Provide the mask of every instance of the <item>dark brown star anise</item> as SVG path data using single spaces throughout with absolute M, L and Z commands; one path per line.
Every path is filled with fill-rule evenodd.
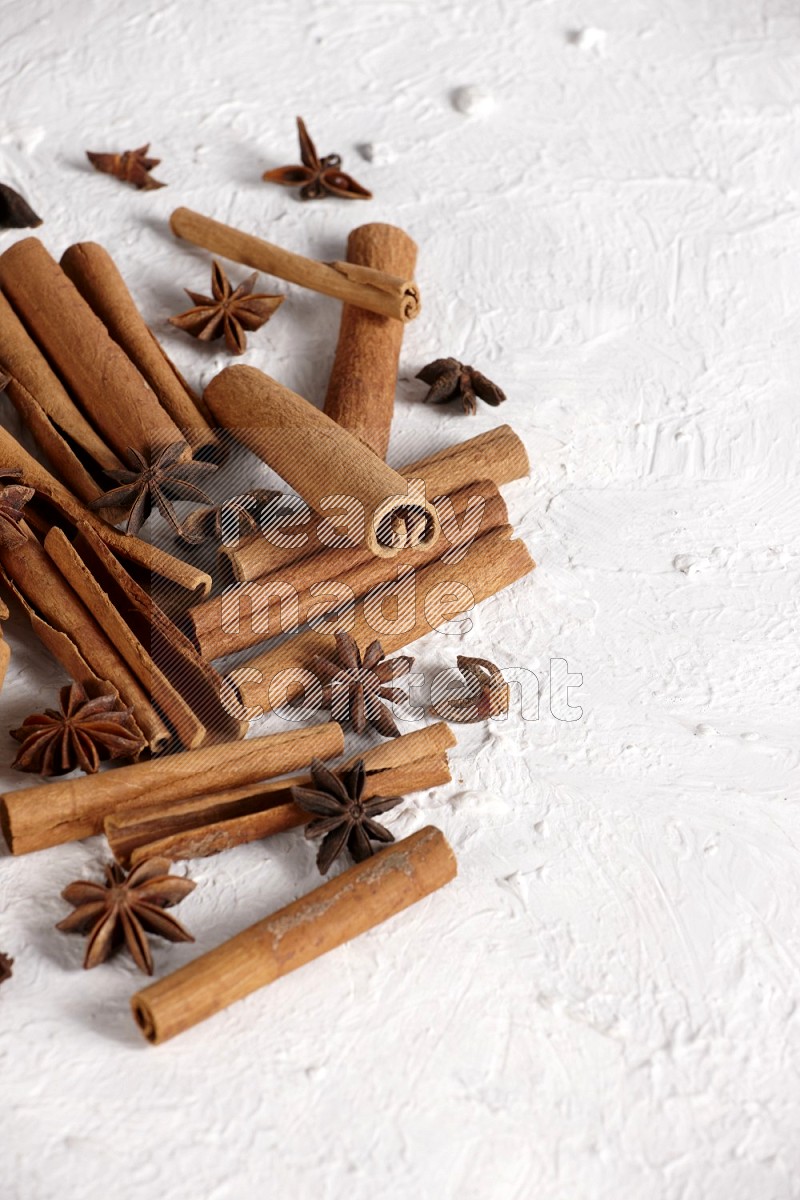
M 376 852 L 372 842 L 390 843 L 394 841 L 393 833 L 373 819 L 402 803 L 403 796 L 363 798 L 366 773 L 363 759 L 337 774 L 328 769 L 318 758 L 311 762 L 311 772 L 314 788 L 295 786 L 291 788 L 292 799 L 299 807 L 316 817 L 304 827 L 305 836 L 310 839 L 323 837 L 317 856 L 317 865 L 321 874 L 326 874 L 335 860 L 346 848 L 356 862 L 361 862 Z
M 0 544 L 11 548 L 22 545 L 27 539 L 27 535 L 21 525 L 25 507 L 33 498 L 35 494 L 34 490 L 19 483 L 23 473 L 19 468 L 0 468 Z
M 181 532 L 180 524 L 170 501 L 179 500 L 210 502 L 210 497 L 194 482 L 217 471 L 217 465 L 182 457 L 188 448 L 186 442 L 176 442 L 152 454 L 150 461 L 135 449 L 127 450 L 132 469 L 107 471 L 106 474 L 120 485 L 93 501 L 89 506 L 94 510 L 119 507 L 128 511 L 126 533 L 137 534 L 155 506 L 177 534 Z
M 22 744 L 13 765 L 16 769 L 46 776 L 62 775 L 78 768 L 87 774 L 97 773 L 100 762 L 137 756 L 145 747 L 145 741 L 133 718 L 133 709 L 121 707 L 117 693 L 107 693 L 99 684 L 91 697 L 82 685 L 74 683 L 60 689 L 60 710 L 50 709 L 27 717 L 20 728 L 12 731 L 11 736 Z
M 220 264 L 213 260 L 211 281 L 212 297 L 185 289 L 194 307 L 179 315 L 169 318 L 171 324 L 203 342 L 209 342 L 224 335 L 227 348 L 232 354 L 241 355 L 247 347 L 246 332 L 256 331 L 269 320 L 284 301 L 284 296 L 252 292 L 258 276 L 255 272 L 234 289 Z
M 194 510 L 184 521 L 181 528 L 181 539 L 192 545 L 212 540 L 225 545 L 236 544 L 242 536 L 258 532 L 259 526 L 259 517 L 265 506 L 282 494 L 276 490 L 254 489 L 252 492 L 232 497 L 217 506 Z
M 464 413 L 475 414 L 477 407 L 476 396 L 492 406 L 499 406 L 506 398 L 504 392 L 495 384 L 475 368 L 461 363 L 452 357 L 436 360 L 428 364 L 417 373 L 416 377 L 429 385 L 429 390 L 423 401 L 433 403 L 444 403 L 460 398 Z
M 150 176 L 150 171 L 159 165 L 160 159 L 148 157 L 149 143 L 136 149 L 118 153 L 100 153 L 87 151 L 85 155 L 98 172 L 109 174 L 124 182 L 130 183 L 139 190 L 154 190 L 167 185 Z
M 42 220 L 33 210 L 27 202 L 21 195 L 8 185 L 0 183 L 0 228 L 8 229 L 15 228 L 36 227 L 42 224 Z
M 12 968 L 14 959 L 1 952 L 0 953 L 0 984 L 1 984 L 11 978 L 13 973 Z
M 296 117 L 302 164 L 284 166 L 264 172 L 262 179 L 289 187 L 300 187 L 300 197 L 304 200 L 320 199 L 330 195 L 348 199 L 371 199 L 373 194 L 340 169 L 341 159 L 338 154 L 327 155 L 320 159 L 302 118 Z
M 509 708 L 510 689 L 498 667 L 488 660 L 458 655 L 457 665 L 465 681 L 466 687 L 457 693 L 438 700 L 432 695 L 431 713 L 441 719 L 455 723 L 475 723 L 506 714 Z
M 147 974 L 153 974 L 153 962 L 147 934 L 155 934 L 173 942 L 193 942 L 194 938 L 174 917 L 163 911 L 184 899 L 196 887 L 195 883 L 186 878 L 168 875 L 172 862 L 164 858 L 152 858 L 134 867 L 128 876 L 116 862 L 105 865 L 105 884 L 81 880 L 71 883 L 62 893 L 63 898 L 76 907 L 75 911 L 55 926 L 63 932 L 88 933 L 88 939 L 83 966 L 89 970 L 104 961 L 122 945 L 126 945 L 138 967 Z
M 310 668 L 322 684 L 321 707 L 329 708 L 333 721 L 344 722 L 350 718 L 354 731 L 361 734 L 369 723 L 385 737 L 397 737 L 400 732 L 388 707 L 380 701 L 384 699 L 395 702 L 407 699 L 406 694 L 390 685 L 391 681 L 407 675 L 415 660 L 407 655 L 386 661 L 380 642 L 376 640 L 369 645 L 362 656 L 354 639 L 346 631 L 337 631 L 335 635 L 336 649 L 332 658 L 316 655 L 310 661 Z

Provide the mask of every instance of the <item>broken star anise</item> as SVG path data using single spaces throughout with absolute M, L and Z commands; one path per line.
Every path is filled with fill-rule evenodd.
M 83 966 L 89 970 L 104 961 L 124 943 L 138 966 L 146 974 L 153 974 L 153 962 L 147 934 L 155 934 L 174 942 L 193 942 L 194 938 L 176 919 L 162 910 L 178 903 L 196 887 L 195 883 L 186 878 L 168 875 L 172 864 L 168 858 L 152 858 L 136 866 L 129 875 L 115 862 L 105 866 L 105 884 L 81 880 L 71 883 L 62 893 L 63 898 L 76 907 L 75 911 L 55 926 L 63 932 L 88 933 L 88 939 Z
M 335 860 L 346 848 L 356 862 L 361 862 L 376 852 L 372 842 L 390 843 L 394 841 L 393 833 L 373 819 L 402 803 L 402 797 L 375 797 L 364 800 L 363 795 L 366 775 L 363 759 L 336 774 L 330 770 L 318 759 L 314 759 L 310 767 L 314 787 L 295 786 L 291 788 L 292 800 L 302 809 L 314 815 L 314 819 L 305 826 L 304 833 L 308 839 L 323 837 L 317 856 L 317 865 L 321 874 L 326 874 Z
M 417 373 L 416 377 L 429 385 L 429 390 L 424 398 L 424 402 L 437 403 L 444 403 L 460 398 L 464 413 L 475 414 L 477 407 L 476 396 L 492 406 L 499 406 L 506 398 L 504 392 L 478 370 L 450 357 L 436 360 L 428 364 Z
M 354 639 L 349 633 L 340 630 L 335 633 L 336 650 L 331 657 L 316 655 L 310 660 L 310 668 L 322 684 L 321 707 L 330 708 L 332 720 L 343 722 L 349 718 L 356 733 L 362 733 L 369 724 L 385 737 L 398 737 L 400 732 L 388 707 L 382 703 L 383 699 L 395 702 L 407 699 L 404 693 L 390 685 L 392 681 L 408 674 L 414 662 L 412 657 L 402 656 L 392 660 L 385 660 L 380 641 L 373 641 L 362 655 Z
M 124 182 L 130 183 L 139 190 L 154 190 L 167 185 L 150 176 L 150 171 L 159 165 L 160 159 L 148 157 L 149 143 L 136 149 L 118 153 L 101 153 L 86 151 L 87 158 L 98 172 L 109 174 Z
M 0 953 L 0 984 L 1 984 L 11 978 L 13 973 L 12 968 L 14 959 L 1 952 Z
M 253 332 L 265 324 L 283 302 L 284 296 L 252 292 L 258 276 L 255 272 L 234 289 L 220 264 L 213 260 L 211 281 L 212 297 L 185 289 L 195 307 L 169 319 L 171 324 L 203 342 L 209 342 L 224 335 L 226 346 L 231 354 L 241 355 L 247 347 L 246 332 Z
M 284 166 L 264 172 L 262 178 L 266 181 L 290 187 L 300 187 L 299 196 L 304 200 L 322 199 L 329 195 L 349 199 L 371 199 L 373 194 L 340 169 L 341 159 L 338 153 L 320 157 L 301 117 L 296 117 L 302 164 Z
M 457 659 L 457 665 L 467 685 L 457 693 L 435 700 L 435 685 L 432 696 L 431 713 L 441 719 L 454 723 L 475 723 L 504 715 L 508 712 L 510 700 L 510 689 L 498 667 L 488 660 L 459 655 Z
M 27 536 L 21 525 L 25 507 L 35 495 L 34 490 L 17 482 L 22 478 L 21 468 L 0 468 L 0 545 L 11 548 L 22 545 L 27 540 Z
M 36 227 L 42 224 L 42 220 L 33 210 L 24 198 L 16 191 L 8 185 L 0 183 L 0 228 L 7 229 L 15 228 Z
M 186 442 L 176 442 L 152 454 L 150 461 L 138 451 L 131 448 L 128 453 L 131 469 L 107 471 L 107 475 L 120 485 L 90 503 L 90 508 L 95 510 L 120 507 L 128 511 L 126 533 L 137 534 L 155 506 L 177 534 L 181 532 L 181 525 L 170 502 L 174 500 L 210 502 L 210 497 L 194 482 L 218 470 L 215 464 L 181 458 L 187 448 Z
M 22 744 L 13 765 L 16 769 L 45 776 L 61 775 L 78 768 L 87 774 L 97 773 L 100 762 L 135 756 L 145 748 L 145 741 L 134 720 L 132 709 L 121 707 L 117 694 L 104 692 L 100 686 L 91 698 L 82 685 L 74 683 L 61 688 L 59 696 L 60 710 L 50 709 L 27 717 L 20 728 L 12 731 L 11 736 Z
M 183 521 L 180 538 L 191 545 L 213 540 L 224 545 L 238 544 L 240 537 L 259 532 L 259 517 L 265 506 L 282 493 L 266 489 L 254 489 L 252 492 L 232 497 L 218 505 L 195 510 Z

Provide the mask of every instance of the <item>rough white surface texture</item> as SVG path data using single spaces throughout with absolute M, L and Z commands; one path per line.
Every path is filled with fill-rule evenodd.
M 492 4 L 379 0 L 171 3 L 167 0 L 1 4 L 0 178 L 18 187 L 47 221 L 39 233 L 57 255 L 73 240 L 95 238 L 110 247 L 144 311 L 192 382 L 203 384 L 228 360 L 163 324 L 183 303 L 181 286 L 205 290 L 209 258 L 170 239 L 165 218 L 182 203 L 322 258 L 338 257 L 353 223 L 388 219 L 418 239 L 425 313 L 407 332 L 391 462 L 510 421 L 527 440 L 533 476 L 505 493 L 539 566 L 533 577 L 481 607 L 463 637 L 429 636 L 418 648 L 421 666 L 445 666 L 462 650 L 540 674 L 541 717 L 460 733 L 453 786 L 409 800 L 391 824 L 399 836 L 431 821 L 444 829 L 460 860 L 459 880 L 412 910 L 158 1050 L 144 1045 L 127 1008 L 140 979 L 126 957 L 84 975 L 80 941 L 55 933 L 62 886 L 103 862 L 101 839 L 0 863 L 0 947 L 17 958 L 14 978 L 0 990 L 2 1193 L 11 1200 L 185 1200 L 433 1198 L 469 1200 L 787 1200 L 798 1195 L 800 1098 L 797 623 L 800 588 L 800 491 L 797 480 L 800 283 L 800 17 L 795 0 L 574 0 Z M 187 866 L 199 886 L 180 910 L 198 945 L 156 948 L 159 976 L 314 886 L 313 850 L 296 833 Z M 289 300 L 245 357 L 320 403 L 336 343 L 338 304 L 289 288 Z M 263 169 L 295 160 L 294 114 L 301 112 L 323 154 L 336 151 L 376 200 L 300 205 L 291 193 L 259 182 Z M 414 372 L 440 354 L 472 361 L 507 389 L 508 404 L 468 420 L 455 408 L 423 408 Z M 52 697 L 57 678 L 15 612 L 8 635 L 15 656 L 0 704 L 3 731 Z M 89 170 L 83 151 L 123 149 L 150 140 L 168 189 L 141 194 Z M 556 721 L 548 710 L 550 659 L 583 674 L 580 720 Z M 492 113 L 467 121 L 451 105 L 455 88 L 482 86 L 497 100 Z M 355 147 L 369 143 L 392 150 L 365 163 Z

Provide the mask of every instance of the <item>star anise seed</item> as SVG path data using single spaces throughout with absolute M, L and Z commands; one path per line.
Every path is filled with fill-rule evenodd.
M 8 185 L 0 183 L 0 228 L 6 229 L 17 228 L 36 227 L 42 224 L 42 220 L 19 193 Z
M 429 390 L 423 402 L 444 403 L 460 398 L 465 413 L 475 414 L 477 407 L 476 396 L 492 406 L 499 406 L 506 398 L 504 392 L 495 384 L 475 368 L 461 363 L 452 357 L 436 360 L 428 364 L 417 373 L 416 377 L 429 385 Z
M 304 200 L 323 199 L 330 195 L 347 199 L 371 199 L 373 194 L 340 169 L 341 159 L 337 154 L 327 155 L 320 159 L 302 118 L 296 117 L 302 164 L 284 166 L 264 172 L 262 179 L 288 187 L 300 187 L 300 197 Z
M 220 264 L 212 261 L 212 297 L 185 289 L 194 307 L 168 320 L 171 324 L 203 342 L 209 342 L 224 335 L 227 348 L 231 354 L 241 355 L 247 347 L 246 332 L 256 331 L 269 320 L 284 301 L 284 296 L 253 292 L 257 276 L 255 272 L 234 289 Z
M 225 545 L 237 544 L 240 537 L 259 532 L 259 517 L 265 506 L 282 494 L 276 490 L 254 489 L 252 492 L 232 497 L 219 505 L 195 510 L 183 522 L 180 536 L 183 541 L 195 545 L 212 540 Z
M 508 713 L 510 699 L 510 689 L 498 667 L 488 660 L 458 655 L 457 666 L 464 678 L 466 687 L 456 694 L 446 696 L 431 705 L 430 712 L 441 719 L 454 723 L 476 723 Z
M 394 835 L 373 818 L 392 809 L 402 802 L 402 797 L 375 797 L 364 800 L 363 795 L 366 776 L 363 759 L 336 774 L 315 757 L 310 767 L 314 788 L 295 786 L 291 788 L 292 802 L 316 817 L 303 829 L 308 839 L 323 837 L 317 856 L 317 865 L 321 874 L 326 874 L 335 860 L 346 848 L 356 862 L 361 862 L 376 852 L 372 841 L 387 843 L 394 841 Z
M 1 984 L 11 978 L 13 973 L 12 968 L 14 959 L 1 952 L 0 953 L 0 984 Z
M 87 933 L 88 939 L 83 966 L 89 970 L 109 958 L 122 944 L 126 945 L 137 966 L 145 973 L 153 975 L 153 962 L 147 934 L 155 934 L 173 942 L 194 942 L 194 938 L 174 917 L 163 911 L 184 899 L 197 886 L 190 879 L 168 875 L 172 864 L 168 858 L 152 858 L 138 865 L 128 875 L 116 861 L 105 866 L 105 884 L 81 880 L 71 883 L 61 894 L 76 910 L 55 926 L 61 931 Z
M 145 741 L 133 718 L 133 709 L 121 707 L 117 694 L 104 692 L 98 685 L 97 694 L 90 697 L 82 685 L 74 683 L 60 689 L 60 710 L 50 709 L 27 717 L 20 728 L 12 731 L 11 736 L 22 744 L 13 765 L 16 769 L 45 776 L 62 775 L 78 768 L 86 774 L 96 774 L 101 761 L 136 757 L 145 747 Z
M 27 539 L 27 535 L 21 525 L 23 519 L 25 506 L 32 500 L 35 494 L 34 490 L 18 482 L 24 473 L 19 468 L 0 468 L 0 545 L 11 548 L 22 545 Z M 0 380 L 0 392 L 3 386 Z
M 130 448 L 127 453 L 132 469 L 107 471 L 107 475 L 120 485 L 93 501 L 89 506 L 94 510 L 118 506 L 128 511 L 126 533 L 137 534 L 154 506 L 179 536 L 181 531 L 180 523 L 171 504 L 173 500 L 201 501 L 210 504 L 210 498 L 195 482 L 218 470 L 215 464 L 180 458 L 188 448 L 186 442 L 177 442 L 151 454 L 151 462 L 137 450 Z
M 130 183 L 139 190 L 154 190 L 167 185 L 150 176 L 150 171 L 159 165 L 160 159 L 148 157 L 149 143 L 136 149 L 118 153 L 100 153 L 87 151 L 85 155 L 98 172 L 109 174 L 124 182 Z
M 335 633 L 336 650 L 330 658 L 316 654 L 310 661 L 310 668 L 322 684 L 321 707 L 330 709 L 332 719 L 339 722 L 350 720 L 356 733 L 362 733 L 370 723 L 383 737 L 398 737 L 400 732 L 388 707 L 382 703 L 382 699 L 398 702 L 407 699 L 406 694 L 390 685 L 393 680 L 401 678 L 410 672 L 414 659 L 408 656 L 402 656 L 392 660 L 385 660 L 380 641 L 373 641 L 362 655 L 355 641 L 349 633 L 340 630 Z

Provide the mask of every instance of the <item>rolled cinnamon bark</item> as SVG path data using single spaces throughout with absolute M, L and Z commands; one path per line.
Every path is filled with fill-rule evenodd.
M 234 585 L 223 593 L 192 607 L 187 614 L 191 634 L 203 656 L 211 660 L 258 644 L 283 632 L 294 632 L 312 617 L 318 622 L 326 614 L 332 614 L 373 588 L 396 578 L 395 560 L 378 559 L 362 547 L 325 550 L 248 583 Z M 507 509 L 495 485 L 482 480 L 457 492 L 447 505 L 437 501 L 443 538 L 435 545 L 424 546 L 414 555 L 414 567 L 418 569 L 441 556 L 443 548 L 458 551 L 460 539 L 463 554 L 477 537 L 507 522 Z
M 73 448 L 77 448 L 97 465 L 97 473 L 120 468 L 123 464 L 88 422 L 72 400 L 4 296 L 0 292 L 0 366 L 9 377 L 7 393 L 19 414 L 63 481 L 86 504 L 102 495 L 102 490 Z
M 386 465 L 351 434 L 297 394 L 250 366 L 227 367 L 209 383 L 205 393 L 205 401 L 219 425 L 232 431 L 236 438 L 276 471 L 319 514 L 332 509 L 335 502 L 346 501 L 363 527 L 363 543 L 378 557 L 393 557 L 404 551 L 435 543 L 440 533 L 435 508 L 420 489 Z
M 334 722 L 247 740 L 234 747 L 222 745 L 204 747 L 154 761 L 139 763 L 90 776 L 57 781 L 0 795 L 0 827 L 12 853 L 17 855 L 79 839 L 101 832 L 105 816 L 127 808 L 154 808 L 214 789 L 221 791 L 303 768 L 313 757 L 330 758 L 343 753 L 342 727 Z
M 30 616 L 33 630 L 76 682 L 84 684 L 100 679 L 110 683 L 127 706 L 132 707 L 135 719 L 153 753 L 162 752 L 172 739 L 172 735 L 148 695 L 115 646 L 23 521 L 23 527 L 29 536 L 26 542 L 13 548 L 0 545 L 0 570 L 8 586 L 20 599 Z
M 0 625 L 0 691 L 2 688 L 10 661 L 11 655 L 10 648 L 3 635 L 2 627 Z M 9 611 L 4 601 L 0 597 L 0 622 L 7 620 L 9 616 Z
M 386 457 L 393 414 L 399 360 L 404 326 L 399 321 L 367 311 L 353 304 L 345 304 L 342 309 L 337 347 L 324 405 L 326 414 L 357 437 L 381 458 Z M 417 244 L 402 230 L 389 224 L 373 223 L 358 227 L 350 233 L 347 246 L 347 262 L 384 271 L 396 276 L 413 277 L 417 255 Z
M 0 465 L 21 469 L 22 482 L 36 491 L 37 499 L 42 498 L 60 515 L 76 526 L 83 521 L 91 526 L 111 551 L 149 576 L 154 574 L 188 592 L 203 596 L 210 591 L 212 580 L 207 573 L 134 536 L 126 534 L 112 527 L 87 508 L 45 468 L 24 449 L 21 444 L 0 424 Z
M 528 474 L 529 464 L 523 443 L 508 425 L 504 425 L 400 468 L 400 474 L 407 478 L 418 478 L 424 481 L 429 499 L 451 494 L 479 479 L 491 480 L 498 487 Z M 310 519 L 292 528 L 294 545 L 277 545 L 271 533 L 258 533 L 240 541 L 238 545 L 222 546 L 219 553 L 227 559 L 233 578 L 239 582 L 255 579 L 329 548 L 331 542 L 320 539 L 320 525 L 329 519 L 314 515 Z
M 29 237 L 13 244 L 0 257 L 0 285 L 21 319 L 103 439 L 124 459 L 129 447 L 147 455 L 152 450 L 184 439 L 148 384 L 57 263 L 37 238 Z
M 451 881 L 458 871 L 455 856 L 441 831 L 428 826 L 323 884 L 306 896 L 262 920 L 210 952 L 135 994 L 131 1002 L 134 1019 L 148 1042 L 162 1043 L 278 978 L 369 930 Z
M 290 788 L 312 783 L 309 774 L 245 787 L 142 811 L 132 810 L 110 814 L 103 824 L 113 854 L 126 868 L 152 857 L 165 857 L 175 860 L 208 856 L 294 828 L 308 821 L 310 815 L 292 802 Z M 449 782 L 451 778 L 446 751 L 457 742 L 451 730 L 443 721 L 426 728 L 410 732 L 353 756 L 341 765 L 343 769 L 362 757 L 366 768 L 364 797 L 405 795 Z
M 420 312 L 419 290 L 414 282 L 366 267 L 344 262 L 324 263 L 305 258 L 185 208 L 177 208 L 171 216 L 170 226 L 174 235 L 213 253 L 318 292 L 323 293 L 401 322 L 413 320 Z
M 192 449 L 196 458 L 220 462 L 222 455 L 222 446 L 201 410 L 201 400 L 192 391 L 170 360 L 141 315 L 114 261 L 103 247 L 92 241 L 69 246 L 60 259 L 61 267 L 107 329 L 111 336 L 138 369 Z
M 383 585 L 359 600 L 342 618 L 339 627 L 347 629 L 362 648 L 378 637 L 386 654 L 394 653 L 529 573 L 536 566 L 523 542 L 510 539 L 513 531 L 509 525 L 489 531 L 475 542 L 464 560 L 456 564 L 439 560 L 406 577 L 405 596 L 402 583 L 398 584 L 397 608 L 402 610 L 402 619 L 391 622 L 383 618 L 383 601 L 392 598 L 391 590 Z M 243 705 L 243 715 L 250 719 L 281 705 L 285 699 L 292 699 L 304 690 L 297 681 L 316 654 L 330 658 L 336 651 L 334 634 L 308 630 L 255 657 L 229 675 L 230 683 L 237 689 Z

